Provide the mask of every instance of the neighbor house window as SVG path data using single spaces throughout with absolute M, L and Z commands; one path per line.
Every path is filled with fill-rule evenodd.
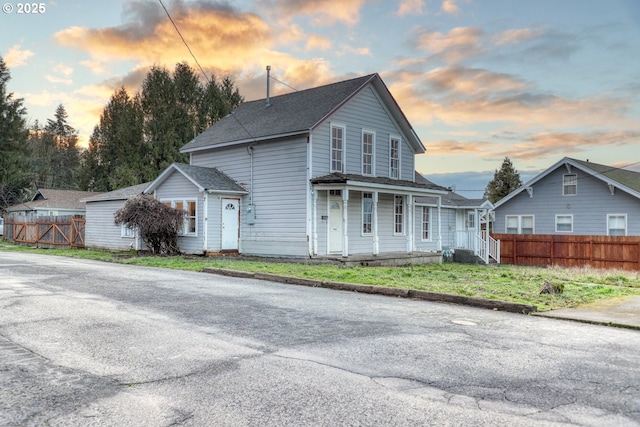
M 573 195 L 577 195 L 577 174 L 564 174 L 563 177 L 563 196 Z
M 556 232 L 573 232 L 573 215 L 556 215 L 555 218 L 556 228 Z
M 507 215 L 505 218 L 505 230 L 507 234 L 533 234 L 534 230 L 534 219 L 533 215 Z
M 373 175 L 374 142 L 375 136 L 372 132 L 363 131 L 362 138 L 362 175 Z
M 373 193 L 368 192 L 364 192 L 362 195 L 362 235 L 368 235 L 372 234 L 372 225 L 373 203 Z
M 422 240 L 429 240 L 430 238 L 430 209 L 427 207 L 423 207 L 422 218 Z
M 345 132 L 345 127 L 341 126 L 331 126 L 331 172 L 344 172 L 344 156 Z
M 400 178 L 400 139 L 393 136 L 390 140 L 390 169 L 389 176 L 392 178 Z
M 394 203 L 394 234 L 403 234 L 404 230 L 404 196 L 395 196 Z
M 197 222 L 196 220 L 197 204 L 195 200 L 173 200 L 169 201 L 165 201 L 164 204 L 166 205 L 185 212 L 183 226 L 179 233 L 181 235 L 196 235 L 196 226 Z
M 627 228 L 627 214 L 607 214 L 607 234 L 610 236 L 626 236 Z

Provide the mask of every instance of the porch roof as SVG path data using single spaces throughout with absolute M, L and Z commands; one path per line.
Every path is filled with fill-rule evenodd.
M 358 187 L 369 190 L 390 191 L 408 193 L 413 193 L 443 195 L 448 193 L 446 188 L 429 182 L 425 183 L 381 177 L 366 176 L 354 174 L 333 173 L 311 179 L 311 184 L 323 187 L 339 186 Z

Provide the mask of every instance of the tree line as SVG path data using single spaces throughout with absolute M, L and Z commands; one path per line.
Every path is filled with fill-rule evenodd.
M 69 125 L 68 114 L 63 104 L 58 105 L 53 116 L 43 126 L 37 119 L 31 126 L 26 123 L 27 112 L 22 98 L 16 98 L 8 89 L 10 71 L 0 56 L 0 211 L 31 196 L 36 188 L 71 189 L 94 191 L 108 191 L 153 180 L 163 170 L 173 162 L 188 162 L 187 157 L 178 151 L 182 146 L 238 106 L 244 99 L 229 76 L 219 81 L 213 78 L 203 83 L 194 70 L 185 63 L 177 63 L 172 73 L 164 67 L 154 66 L 147 74 L 139 91 L 131 95 L 124 87 L 117 88 L 105 106 L 85 148 L 78 146 L 78 131 Z

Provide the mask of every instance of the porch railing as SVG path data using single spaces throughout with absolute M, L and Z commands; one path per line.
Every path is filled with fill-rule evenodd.
M 500 263 L 500 241 L 494 239 L 483 230 L 482 232 L 463 230 L 458 230 L 455 235 L 456 239 L 455 240 L 456 248 L 471 250 L 487 264 L 493 259 L 498 263 Z

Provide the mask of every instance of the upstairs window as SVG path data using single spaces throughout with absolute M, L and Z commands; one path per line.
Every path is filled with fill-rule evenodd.
M 390 138 L 390 167 L 389 176 L 396 179 L 400 177 L 400 139 L 395 137 Z
M 344 173 L 344 160 L 345 128 L 341 126 L 331 126 L 331 172 L 337 172 Z
M 374 141 L 375 135 L 371 132 L 363 131 L 362 138 L 362 175 L 373 175 L 373 168 L 374 146 Z
M 577 174 L 564 174 L 563 177 L 563 195 L 566 196 L 577 195 Z

